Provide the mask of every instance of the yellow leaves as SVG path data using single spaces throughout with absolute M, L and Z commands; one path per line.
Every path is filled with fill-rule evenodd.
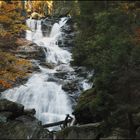
M 16 59 L 17 58 L 9 53 L 4 52 L 0 51 L 0 65 L 9 65 L 9 67 L 11 63 L 12 65 L 12 61 L 13 63 Z
M 10 83 L 14 83 L 17 79 L 18 78 L 23 78 L 28 75 L 28 68 L 29 70 L 32 66 L 31 62 L 28 61 L 24 59 L 20 59 L 9 53 L 3 52 L 0 51 L 0 83 L 3 87 L 8 88 L 11 86 L 8 82 L 5 81 L 10 81 Z
M 8 33 L 7 31 L 0 26 L 0 35 L 1 37 L 5 37 Z
M 30 0 L 28 1 L 26 1 L 25 6 L 26 10 L 32 12 L 36 11 L 41 14 L 42 14 L 45 12 L 43 11 L 45 6 L 46 7 L 49 8 L 44 10 L 48 10 L 48 14 L 50 14 L 52 10 L 53 5 L 53 1 L 49 0 L 42 0 L 44 1 L 38 0 L 39 1 L 35 0 L 31 0 L 33 1 Z
M 27 26 L 23 25 L 23 17 L 21 17 L 21 8 L 23 7 L 20 7 L 19 3 L 21 3 L 21 1 L 12 1 L 13 4 L 9 4 L 3 1 L 1 2 L 0 0 L 0 40 L 1 38 L 0 44 L 1 48 L 6 50 L 6 48 L 15 47 L 15 44 L 17 44 L 13 41 L 15 40 L 15 36 L 19 35 L 20 32 L 26 29 L 26 27 Z M 13 55 L 13 54 L 6 52 L 4 52 L 0 50 L 0 85 L 1 85 L 6 88 L 10 88 L 12 85 L 17 79 L 18 78 L 22 78 L 28 75 L 28 70 L 31 66 L 31 63 L 28 61 L 24 59 L 20 59 Z
M 32 66 L 31 62 L 27 61 L 29 60 L 23 59 L 17 59 L 17 61 L 15 63 L 16 66 L 29 67 L 31 67 Z
M 17 7 L 13 4 L 9 4 L 4 2 L 2 5 L 2 7 L 4 10 L 4 12 L 10 12 L 16 8 Z
M 30 64 L 27 60 L 23 59 L 20 59 L 16 61 L 16 65 L 22 65 L 27 66 L 31 66 L 31 62 Z
M 4 1 L 1 5 L 0 12 L 1 13 L 0 16 L 0 24 L 3 25 L 3 29 L 9 33 L 8 35 L 10 34 L 11 36 L 18 35 L 19 35 L 20 32 L 26 28 L 23 27 L 26 27 L 22 22 L 24 18 L 21 15 L 21 7 L 19 7 L 18 3 L 21 3 L 21 1 L 12 1 L 13 4 L 8 4 L 5 2 Z M 5 36 L 7 35 L 6 33 Z

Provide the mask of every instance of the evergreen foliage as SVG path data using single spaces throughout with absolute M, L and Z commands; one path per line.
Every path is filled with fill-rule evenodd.
M 97 119 L 93 119 L 95 115 L 102 121 L 104 122 L 104 130 L 108 130 L 113 129 L 118 127 L 123 128 L 129 131 L 128 137 L 136 137 L 136 125 L 139 125 L 134 123 L 133 115 L 139 112 L 140 107 L 139 103 L 140 97 L 140 57 L 139 30 L 140 26 L 139 9 L 139 2 L 110 2 L 106 1 L 94 2 L 96 1 L 85 2 L 79 1 L 80 8 L 81 14 L 78 19 L 80 32 L 77 38 L 76 42 L 77 44 L 73 51 L 74 55 L 73 55 L 75 64 L 85 66 L 90 69 L 96 71 L 93 80 L 94 86 L 94 92 L 90 92 L 90 98 L 86 98 L 89 96 L 89 91 L 82 94 L 80 98 L 77 106 L 74 113 L 79 119 L 78 115 L 83 115 L 83 120 L 79 120 L 79 123 L 84 123 L 84 119 L 88 114 L 84 116 L 82 113 L 84 113 L 82 107 L 85 107 L 84 110 L 88 109 L 87 113 L 91 114 L 89 121 L 98 121 Z M 108 133 L 105 131 L 102 132 L 106 135 Z

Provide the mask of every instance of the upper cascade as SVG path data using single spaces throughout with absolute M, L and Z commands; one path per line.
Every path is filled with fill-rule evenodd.
M 46 54 L 46 60 L 49 64 L 50 63 L 57 65 L 62 63 L 63 64 L 69 63 L 72 59 L 71 58 L 71 53 L 65 50 L 61 49 L 58 45 L 58 39 L 62 37 L 61 27 L 63 27 L 67 21 L 69 19 L 67 18 L 60 18 L 62 19 L 58 22 L 60 23 L 54 23 L 54 25 L 52 27 L 49 37 L 43 35 L 41 27 L 41 20 L 28 19 L 26 22 L 28 27 L 31 29 L 26 31 L 26 39 L 34 42 L 38 45 L 43 47 Z
M 66 116 L 66 114 L 72 114 L 72 102 L 69 94 L 68 94 L 62 89 L 63 84 L 69 80 L 67 78 L 66 81 L 56 77 L 55 76 L 56 73 L 62 75 L 60 74 L 65 72 L 66 76 L 71 74 L 69 73 L 74 71 L 70 64 L 71 59 L 72 61 L 71 54 L 69 51 L 59 47 L 58 44 L 58 39 L 63 39 L 62 36 L 62 27 L 65 26 L 66 22 L 67 22 L 68 18 L 61 18 L 59 22 L 58 23 L 54 23 L 51 30 L 50 35 L 46 36 L 43 36 L 42 31 L 42 21 L 40 20 L 31 19 L 27 19 L 26 23 L 29 28 L 30 29 L 26 31 L 26 39 L 31 41 L 37 44 L 38 46 L 43 48 L 46 56 L 46 62 L 54 65 L 54 69 L 43 67 L 35 60 L 40 70 L 40 72 L 34 74 L 30 77 L 25 85 L 23 85 L 7 90 L 2 93 L 2 97 L 22 104 L 28 109 L 33 108 L 37 111 L 35 115 L 38 119 L 42 121 L 43 124 L 51 123 L 64 120 Z M 83 89 L 87 89 L 90 88 L 87 82 L 88 81 L 82 81 L 81 84 L 83 85 Z M 70 76 L 70 78 L 75 78 L 75 74 L 74 76 Z M 49 79 L 52 79 L 53 76 L 54 80 L 50 81 Z M 52 129 L 58 129 L 58 127 L 56 127 Z M 58 81 L 56 80 L 60 81 L 62 82 L 56 82 Z

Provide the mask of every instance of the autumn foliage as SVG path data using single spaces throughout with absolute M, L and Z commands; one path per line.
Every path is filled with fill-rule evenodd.
M 18 78 L 22 78 L 28 75 L 28 70 L 31 66 L 31 63 L 28 61 L 24 59 L 21 59 L 15 56 L 11 51 L 12 49 L 16 50 L 17 46 L 16 41 L 18 36 L 19 37 L 21 35 L 19 34 L 27 28 L 25 24 L 24 25 L 25 17 L 21 16 L 21 9 L 22 11 L 21 1 L 12 1 L 12 3 L 7 2 L 3 1 L 0 1 L 0 87 L 8 88 L 12 87 L 12 86 Z
M 28 75 L 28 70 L 31 66 L 31 63 L 28 61 L 24 59 L 20 59 L 16 57 L 12 54 L 11 53 L 1 52 L 0 50 L 0 85 L 4 86 L 6 88 L 10 88 L 15 81 L 19 78 L 22 78 Z
M 7 36 L 16 36 L 20 34 L 20 32 L 24 30 L 25 28 L 26 30 L 26 26 L 23 23 L 24 19 L 21 15 L 21 9 L 19 5 L 18 4 L 17 5 L 15 0 L 15 3 L 12 4 L 7 3 L 3 1 L 0 8 L 0 36 L 4 37 Z

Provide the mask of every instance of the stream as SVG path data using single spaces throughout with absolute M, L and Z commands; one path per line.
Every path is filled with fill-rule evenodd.
M 46 63 L 52 64 L 53 68 L 44 67 L 36 60 L 34 60 L 36 64 L 39 68 L 41 72 L 36 72 L 32 74 L 32 75 L 25 84 L 5 91 L 2 94 L 2 98 L 6 98 L 12 101 L 20 103 L 24 105 L 26 109 L 34 108 L 36 111 L 35 117 L 37 118 L 44 124 L 56 122 L 64 120 L 67 114 L 72 115 L 73 105 L 76 104 L 75 97 L 78 98 L 79 94 L 83 91 L 91 88 L 91 84 L 87 82 L 87 80 L 80 76 L 76 73 L 74 68 L 69 64 L 72 60 L 72 54 L 70 50 L 67 46 L 63 48 L 58 45 L 58 40 L 63 40 L 63 35 L 66 35 L 62 30 L 63 27 L 67 26 L 68 17 L 63 17 L 58 22 L 54 23 L 49 34 L 47 35 L 43 35 L 42 26 L 42 20 L 26 19 L 27 26 L 31 29 L 26 31 L 26 39 L 31 41 L 42 47 L 44 51 L 46 58 Z M 76 81 L 77 89 L 73 93 L 69 93 L 62 88 L 67 83 L 75 83 L 72 81 Z M 55 127 L 50 129 L 56 130 L 60 128 Z M 60 75 L 65 74 L 62 76 Z

